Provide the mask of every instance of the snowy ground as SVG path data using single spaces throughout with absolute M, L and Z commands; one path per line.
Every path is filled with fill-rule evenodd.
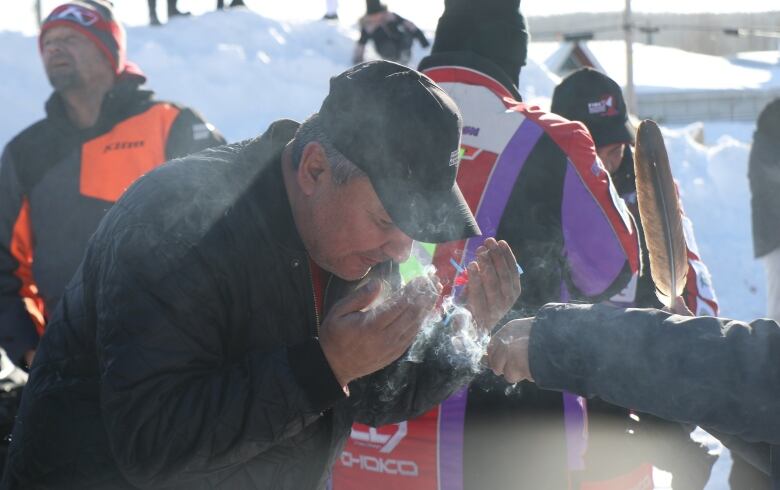
M 203 14 L 187 19 L 177 19 L 162 28 L 146 28 L 146 10 L 137 6 L 146 2 L 117 2 L 121 16 L 137 27 L 128 28 L 129 57 L 143 67 L 159 97 L 184 103 L 198 109 L 232 141 L 257 135 L 272 121 L 283 116 L 300 120 L 317 109 L 328 88 L 328 77 L 347 68 L 356 33 L 353 24 L 363 7 L 363 1 L 341 2 L 341 20 L 335 23 L 319 21 L 324 9 L 324 1 L 274 2 L 246 0 L 254 11 L 211 12 L 216 1 L 180 0 L 180 8 Z M 749 319 L 761 316 L 765 310 L 763 271 L 751 254 L 749 195 L 746 174 L 753 124 L 721 122 L 705 122 L 684 127 L 663 128 L 687 213 L 694 222 L 701 254 L 711 270 L 724 316 Z M 0 22 L 0 81 L 0 106 L 5 110 L 0 121 L 0 144 L 43 115 L 43 102 L 50 91 L 40 64 L 35 39 L 25 14 L 31 16 L 23 1 L 2 0 L 7 8 L 16 9 L 19 16 L 10 22 L 6 15 Z M 522 73 L 521 92 L 530 100 L 546 105 L 557 79 L 533 60 Z M 416 21 L 432 34 L 443 1 L 396 0 L 391 3 L 398 12 Z M 724 489 L 729 460 L 722 457 L 709 490 Z M 526 12 L 550 2 L 523 0 Z M 718 82 L 740 87 L 743 80 L 726 77 Z M 416 48 L 413 64 L 426 53 Z M 744 0 L 739 4 L 749 11 L 753 2 Z M 637 7 L 653 3 L 636 1 Z M 43 2 L 50 7 L 57 2 Z M 622 3 L 616 0 L 603 5 Z

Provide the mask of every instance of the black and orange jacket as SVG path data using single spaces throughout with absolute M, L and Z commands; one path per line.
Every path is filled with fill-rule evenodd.
M 5 147 L 0 165 L 0 344 L 16 363 L 27 349 L 34 349 L 45 327 L 46 319 L 57 303 L 66 284 L 80 263 L 87 241 L 108 209 L 134 180 L 165 161 L 223 143 L 223 137 L 193 110 L 153 99 L 153 92 L 139 89 L 136 81 L 122 80 L 105 97 L 97 123 L 91 128 L 80 130 L 70 123 L 60 98 L 55 92 L 46 103 L 46 118 L 25 129 Z

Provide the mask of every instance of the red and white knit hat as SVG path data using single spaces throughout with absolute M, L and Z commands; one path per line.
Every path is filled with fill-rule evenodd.
M 42 24 L 39 39 L 39 48 L 43 49 L 43 38 L 48 30 L 57 26 L 64 26 L 77 30 L 93 42 L 107 59 L 117 75 L 145 78 L 140 69 L 133 63 L 126 60 L 126 36 L 124 28 L 114 17 L 111 3 L 104 0 L 75 0 L 56 7 L 48 16 Z

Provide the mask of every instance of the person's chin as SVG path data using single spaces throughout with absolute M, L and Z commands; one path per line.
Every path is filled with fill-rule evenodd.
M 348 281 L 356 281 L 361 279 L 367 275 L 376 263 L 361 257 L 353 261 L 347 266 L 342 268 L 337 274 L 341 278 Z
M 360 266 L 362 267 L 352 267 L 349 271 L 345 270 L 343 275 L 341 274 L 337 274 L 343 279 L 350 282 L 359 280 L 365 277 L 370 271 L 371 267 Z
M 52 87 L 57 91 L 61 91 L 76 87 L 78 84 L 78 78 L 72 70 L 62 69 L 57 70 L 51 70 L 48 74 L 49 81 Z

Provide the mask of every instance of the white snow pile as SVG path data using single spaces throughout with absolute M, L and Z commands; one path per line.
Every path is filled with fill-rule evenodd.
M 676 130 L 662 128 L 674 174 L 678 182 L 685 212 L 693 222 L 700 254 L 712 273 L 714 286 L 720 303 L 722 316 L 747 319 L 765 316 L 765 289 L 762 270 L 759 263 L 753 259 L 750 216 L 750 195 L 747 177 L 747 162 L 750 148 L 748 144 L 727 135 L 721 136 L 713 146 L 704 146 L 696 141 L 696 137 L 704 128 L 704 124 L 698 123 Z
M 634 80 L 637 93 L 666 93 L 683 91 L 780 89 L 780 68 L 776 51 L 748 53 L 743 56 L 729 58 L 685 51 L 677 48 L 638 43 L 634 45 Z M 620 85 L 626 87 L 626 68 L 625 43 L 621 41 L 589 41 L 581 47 L 591 53 L 604 71 Z M 529 48 L 529 57 L 542 65 L 557 67 L 570 52 L 570 43 L 546 42 L 532 43 Z

